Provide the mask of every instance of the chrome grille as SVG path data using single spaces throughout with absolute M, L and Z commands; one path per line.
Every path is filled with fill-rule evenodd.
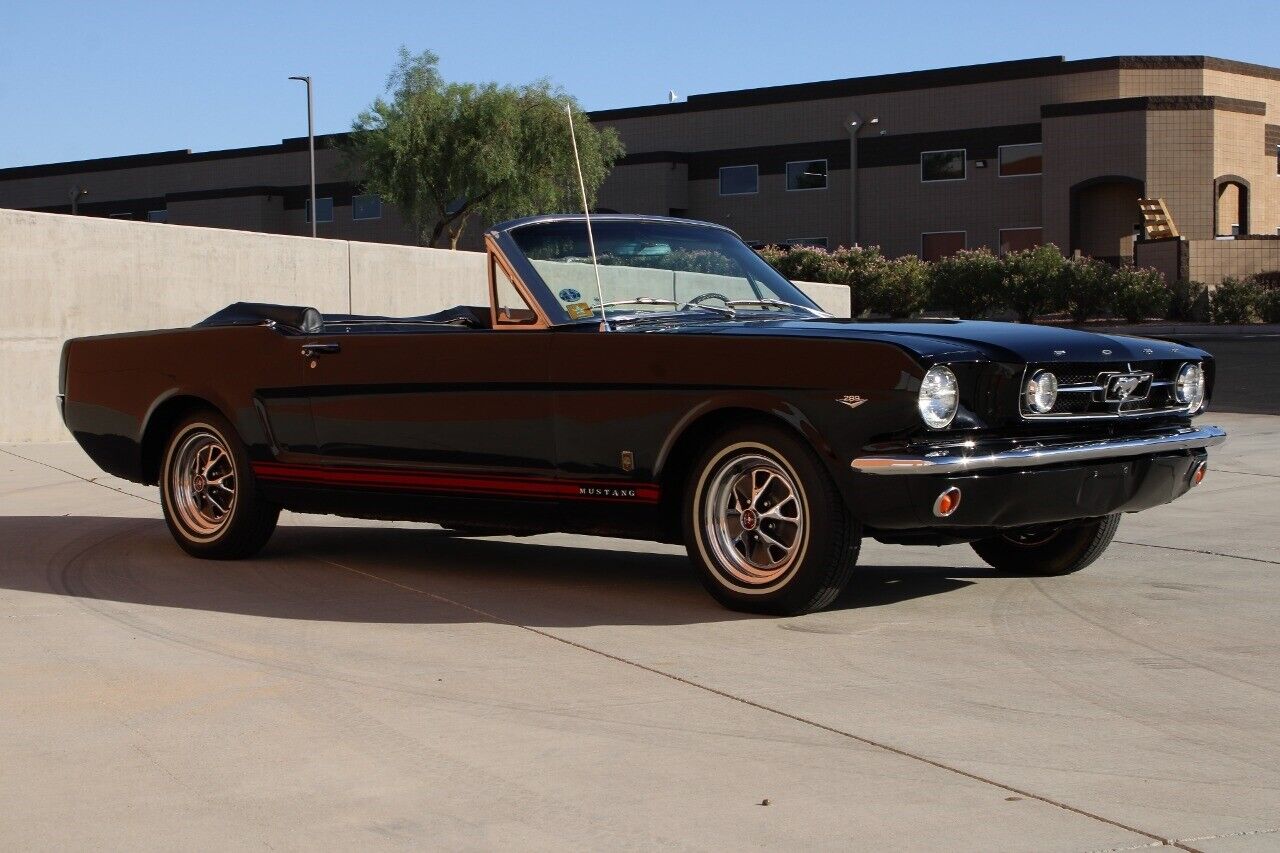
M 1042 414 L 1029 411 L 1020 392 L 1019 403 L 1023 417 L 1032 419 L 1108 418 L 1179 413 L 1186 407 L 1178 403 L 1174 394 L 1174 383 L 1182 361 L 1137 361 L 1112 363 L 1034 363 L 1027 366 L 1023 384 L 1039 370 L 1049 370 L 1059 379 L 1058 398 L 1050 411 Z M 1110 380 L 1117 375 L 1139 377 L 1134 391 L 1141 396 L 1136 399 L 1108 399 Z M 1145 374 L 1150 374 L 1149 385 L 1145 380 Z

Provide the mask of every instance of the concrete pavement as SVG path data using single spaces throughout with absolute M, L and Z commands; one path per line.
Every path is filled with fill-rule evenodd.
M 1175 504 L 1125 519 L 1116 543 L 1095 566 L 1071 578 L 998 577 L 963 546 L 934 549 L 866 545 L 854 586 L 831 611 L 793 619 L 749 618 L 720 609 L 701 591 L 679 548 L 559 535 L 517 540 L 451 538 L 429 527 L 289 515 L 261 558 L 232 564 L 187 559 L 167 537 L 153 491 L 104 477 L 73 444 L 0 446 L 0 817 L 0 848 L 608 848 L 612 847 L 1119 850 L 1169 843 L 1206 852 L 1280 848 L 1280 417 L 1211 414 L 1233 437 L 1213 454 L 1206 484 Z

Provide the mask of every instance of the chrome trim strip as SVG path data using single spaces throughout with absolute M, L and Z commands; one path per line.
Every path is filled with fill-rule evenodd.
M 1032 467 L 1064 463 L 1104 460 L 1205 448 L 1221 444 L 1226 438 L 1226 432 L 1218 426 L 1185 427 L 1158 435 L 1129 438 L 1119 438 L 1055 445 L 1038 444 L 990 453 L 971 453 L 962 448 L 935 451 L 917 455 L 860 456 L 851 461 L 853 471 L 874 475 L 933 474 L 966 473 L 989 470 Z

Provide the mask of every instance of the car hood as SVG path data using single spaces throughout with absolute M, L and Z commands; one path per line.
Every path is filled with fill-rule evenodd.
M 1204 357 L 1208 354 L 1187 344 L 1122 335 L 1104 334 L 1059 327 L 983 321 L 929 320 L 902 322 L 871 322 L 847 319 L 761 319 L 688 323 L 631 327 L 637 331 L 664 333 L 847 339 L 891 343 L 930 361 L 947 358 L 982 358 L 1008 362 L 1093 362 L 1140 361 Z

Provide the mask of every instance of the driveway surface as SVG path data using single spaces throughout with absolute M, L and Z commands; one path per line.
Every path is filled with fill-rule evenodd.
M 1207 414 L 1231 431 L 1202 486 L 1174 504 L 1126 518 L 1108 554 L 1079 576 L 1047 579 L 1001 576 L 983 567 L 967 547 L 911 548 L 866 543 L 854 585 L 831 611 L 793 619 L 750 618 L 719 609 L 701 590 L 680 548 L 557 535 L 515 540 L 451 538 L 432 527 L 289 515 L 261 557 L 240 563 L 197 562 L 171 544 L 152 491 L 103 476 L 73 444 L 0 446 L 0 847 L 7 849 L 344 849 L 787 848 L 1122 851 L 1166 844 L 1199 851 L 1280 850 L 1280 417 Z

